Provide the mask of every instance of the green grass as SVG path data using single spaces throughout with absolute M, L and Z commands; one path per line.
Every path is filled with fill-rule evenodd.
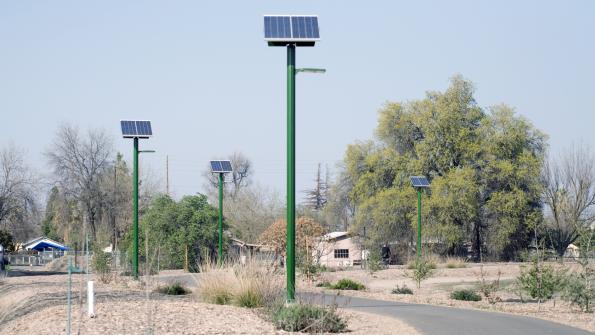
M 365 286 L 362 284 L 358 282 L 354 281 L 350 279 L 345 278 L 340 280 L 335 284 L 331 285 L 328 287 L 332 289 L 343 290 L 364 290 Z

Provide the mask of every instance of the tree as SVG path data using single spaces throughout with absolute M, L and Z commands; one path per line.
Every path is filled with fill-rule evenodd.
M 58 130 L 53 144 L 46 152 L 46 156 L 56 178 L 56 183 L 65 196 L 74 200 L 81 205 L 88 222 L 92 238 L 95 238 L 98 224 L 101 219 L 104 197 L 101 186 L 101 179 L 109 172 L 110 164 L 109 157 L 112 152 L 112 142 L 105 132 L 100 130 L 90 130 L 86 136 L 82 135 L 78 128 L 68 125 L 62 125 Z
M 305 205 L 313 210 L 318 211 L 323 209 L 327 203 L 328 197 L 328 168 L 327 171 L 327 176 L 324 180 L 321 175 L 321 163 L 318 164 L 317 172 L 314 189 L 309 190 L 305 191 L 306 194 Z
M 10 251 L 14 250 L 14 237 L 6 230 L 4 230 L 0 229 L 0 245 L 4 247 L 7 251 Z
M 595 207 L 595 156 L 587 147 L 580 145 L 564 151 L 559 157 L 548 160 L 543 168 L 542 176 L 544 187 L 543 194 L 545 203 L 550 211 L 547 222 L 547 233 L 550 244 L 555 249 L 559 256 L 563 256 L 569 244 L 573 243 L 579 236 L 580 231 L 584 229 L 594 221 L 595 215 L 593 211 Z
M 349 145 L 345 153 L 343 173 L 351 185 L 348 198 L 357 210 L 351 233 L 362 236 L 364 227 L 371 244 L 375 246 L 386 240 L 412 243 L 416 225 L 416 195 L 408 178 L 413 175 L 423 175 L 431 179 L 431 188 L 423 194 L 424 239 L 434 241 L 442 253 L 464 253 L 464 244 L 472 243 L 475 255 L 479 261 L 486 252 L 493 257 L 512 258 L 530 242 L 532 225 L 541 219 L 541 187 L 539 176 L 544 153 L 545 136 L 524 118 L 516 116 L 513 109 L 504 105 L 483 109 L 475 101 L 473 84 L 459 76 L 454 76 L 446 92 L 427 92 L 425 99 L 403 103 L 388 103 L 380 110 L 376 139 Z
M 5 230 L 12 233 L 16 239 L 23 240 L 29 237 L 35 230 L 35 226 L 37 213 L 36 192 L 38 185 L 38 181 L 24 161 L 24 152 L 13 145 L 8 145 L 0 150 L 0 227 Z
M 139 242 L 141 246 L 148 237 L 149 253 L 147 256 L 144 250 L 139 250 L 141 258 L 155 264 L 158 254 L 161 268 L 183 268 L 186 255 L 188 255 L 188 262 L 192 271 L 208 256 L 215 255 L 217 249 L 218 223 L 218 213 L 216 209 L 208 204 L 207 197 L 203 195 L 186 196 L 177 202 L 166 195 L 159 195 L 153 199 L 140 223 Z M 132 234 L 128 234 L 125 241 L 128 251 L 132 252 Z M 228 228 L 224 220 L 224 229 Z
M 309 218 L 300 217 L 296 222 L 296 248 L 298 253 L 310 257 L 312 254 L 312 250 L 316 247 L 318 240 L 324 233 L 324 229 L 315 221 Z M 279 219 L 264 231 L 260 238 L 260 242 L 266 245 L 274 248 L 277 253 L 283 255 L 285 254 L 287 238 L 286 223 L 286 219 Z

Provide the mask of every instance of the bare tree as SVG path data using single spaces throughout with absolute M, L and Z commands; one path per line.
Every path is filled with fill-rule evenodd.
M 544 187 L 544 200 L 551 213 L 546 223 L 549 240 L 559 255 L 563 256 L 566 248 L 578 238 L 580 230 L 592 223 L 595 218 L 593 210 L 595 203 L 595 156 L 587 147 L 580 145 L 567 150 L 555 160 L 551 159 L 545 162 L 542 176 Z
M 321 210 L 326 204 L 328 200 L 328 167 L 326 173 L 326 177 L 323 181 L 321 174 L 321 163 L 318 164 L 316 179 L 315 180 L 315 186 L 313 189 L 304 191 L 306 194 L 305 205 L 314 210 L 317 211 Z
M 101 182 L 103 176 L 109 172 L 111 165 L 109 158 L 113 150 L 113 145 L 111 140 L 103 130 L 90 130 L 85 137 L 81 135 L 78 128 L 70 125 L 62 125 L 57 132 L 52 147 L 46 151 L 46 156 L 52 168 L 59 187 L 67 197 L 71 197 L 80 203 L 87 219 L 91 232 L 91 237 L 96 238 L 97 225 L 101 218 L 103 202 L 103 196 Z
M 11 144 L 4 148 L 0 152 L 0 227 L 11 232 L 15 238 L 20 240 L 28 238 L 35 228 L 35 218 L 37 214 L 36 194 L 36 190 L 38 183 L 37 179 L 23 160 L 24 152 Z

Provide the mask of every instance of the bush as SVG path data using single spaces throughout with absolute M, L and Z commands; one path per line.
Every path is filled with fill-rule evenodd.
M 398 286 L 390 292 L 393 294 L 405 294 L 412 295 L 413 293 L 413 291 L 405 285 L 404 285 L 401 287 Z
M 362 284 L 358 282 L 354 281 L 350 279 L 345 278 L 340 280 L 335 284 L 330 286 L 329 288 L 333 289 L 342 290 L 364 290 L 365 286 Z
M 99 248 L 95 248 L 94 253 L 92 260 L 92 267 L 95 272 L 98 276 L 100 281 L 105 284 L 109 283 L 112 279 L 111 276 L 110 255 Z
M 574 274 L 568 277 L 562 296 L 563 299 L 574 305 L 578 305 L 583 312 L 592 312 L 592 305 L 595 298 L 595 286 L 593 282 L 593 278 L 587 279 L 581 274 Z
M 416 282 L 417 288 L 420 288 L 421 282 L 431 277 L 433 272 L 433 268 L 435 268 L 435 263 L 433 267 L 431 262 L 425 259 L 420 260 L 415 262 L 410 277 Z
M 452 299 L 466 301 L 479 301 L 482 299 L 481 296 L 476 293 L 472 290 L 466 289 L 462 290 L 456 290 L 452 292 L 450 296 Z
M 366 266 L 368 271 L 372 274 L 382 269 L 384 265 L 379 251 L 375 248 L 374 250 L 370 252 L 366 261 Z
M 177 282 L 170 285 L 165 286 L 156 288 L 158 293 L 169 295 L 185 295 L 191 293 L 191 291 L 179 283 Z
M 563 288 L 564 280 L 563 274 L 558 272 L 551 266 L 539 261 L 540 260 L 535 256 L 530 267 L 522 266 L 520 275 L 517 277 L 516 282 L 517 287 L 522 291 L 527 293 L 534 299 L 538 299 L 538 302 L 551 299 L 555 293 L 559 291 Z
M 315 333 L 332 333 L 343 332 L 347 327 L 346 323 L 336 312 L 336 307 L 324 307 L 308 304 L 299 303 L 286 306 L 282 305 L 273 310 L 272 315 L 273 324 L 279 329 L 292 332 L 301 331 Z
M 479 290 L 488 301 L 491 305 L 502 300 L 496 294 L 500 287 L 500 282 L 501 272 L 498 268 L 497 279 L 493 281 L 488 281 L 486 278 L 487 274 L 486 270 L 485 272 L 482 264 L 480 268 L 479 279 Z

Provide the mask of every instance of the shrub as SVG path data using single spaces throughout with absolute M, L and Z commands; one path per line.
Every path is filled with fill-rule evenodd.
M 420 260 L 415 262 L 410 277 L 416 282 L 417 288 L 420 288 L 421 282 L 431 277 L 433 273 L 433 269 L 435 266 L 435 264 L 433 268 L 431 262 L 425 259 Z
M 562 273 L 558 272 L 551 266 L 539 261 L 538 257 L 535 256 L 530 267 L 521 266 L 521 272 L 516 281 L 517 287 L 522 291 L 527 293 L 534 299 L 538 299 L 538 302 L 544 301 L 552 298 L 554 294 L 562 289 L 564 282 Z
M 450 296 L 452 299 L 466 301 L 479 301 L 483 298 L 480 298 L 482 297 L 472 290 L 466 289 L 462 290 L 456 290 L 452 292 Z
M 279 329 L 292 332 L 301 331 L 315 333 L 332 333 L 343 332 L 347 327 L 346 323 L 336 312 L 336 306 L 326 307 L 301 303 L 295 304 L 281 305 L 274 309 L 272 313 L 272 320 L 274 325 Z
M 398 286 L 390 292 L 393 294 L 405 294 L 412 295 L 413 293 L 413 291 L 405 285 L 404 285 L 401 287 Z
M 263 305 L 263 296 L 256 290 L 252 288 L 248 288 L 250 289 L 243 290 L 238 293 L 235 298 L 237 305 L 241 307 L 253 308 L 262 307 Z
M 445 263 L 446 268 L 452 269 L 457 268 L 464 268 L 467 266 L 466 261 L 466 259 L 461 257 L 456 257 L 448 256 L 445 261 L 446 265 Z
M 156 288 L 158 293 L 169 295 L 185 295 L 191 293 L 191 291 L 179 283 L 177 282 L 170 285 L 165 286 Z
M 364 290 L 365 286 L 362 284 L 358 282 L 354 281 L 350 279 L 345 278 L 340 280 L 335 284 L 330 286 L 330 288 L 340 290 Z
M 592 250 L 593 243 L 595 242 L 594 237 L 594 233 L 587 229 L 581 229 L 579 232 L 579 238 L 578 243 L 580 247 L 580 255 L 577 261 L 580 266 L 580 270 L 569 275 L 567 279 L 562 298 L 574 305 L 578 305 L 583 312 L 592 312 L 592 304 L 595 299 L 595 270 L 590 266 L 589 254 Z
M 105 284 L 109 283 L 111 280 L 111 273 L 110 258 L 109 254 L 105 252 L 99 248 L 95 248 L 94 253 L 92 260 L 92 267 L 95 272 L 98 276 L 100 281 Z

